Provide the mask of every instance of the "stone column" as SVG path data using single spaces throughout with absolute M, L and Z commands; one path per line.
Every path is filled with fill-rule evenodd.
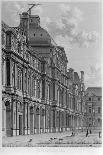
M 45 104 L 45 132 L 47 132 L 46 129 L 46 114 L 47 116 L 46 109 L 47 109 Z
M 28 126 L 29 128 L 28 119 L 28 114 L 29 116 L 28 112 L 29 114 L 28 109 L 28 102 L 27 104 L 27 136 L 28 134 Z
M 13 104 L 14 100 L 12 95 L 11 99 L 12 97 L 11 102 L 11 136 L 13 136 Z
M 40 110 L 38 106 L 36 109 L 36 133 L 40 133 Z
M 25 135 L 25 101 L 23 101 L 23 135 Z
M 60 109 L 59 112 L 59 127 L 58 131 L 60 132 Z
M 53 132 L 56 132 L 56 120 L 55 122 L 56 118 L 56 113 L 54 109 L 53 110 Z
M 34 111 L 34 108 L 32 107 L 30 107 L 30 134 L 33 134 L 34 132 L 34 113 L 33 115 Z
M 42 107 L 40 110 L 40 128 L 42 134 L 44 131 L 44 109 Z
M 51 131 L 51 106 L 49 109 L 49 134 Z
M 16 99 L 16 136 L 17 134 L 18 125 L 17 127 L 18 116 L 18 101 Z

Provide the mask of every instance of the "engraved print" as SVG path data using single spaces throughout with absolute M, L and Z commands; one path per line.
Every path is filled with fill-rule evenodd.
M 75 3 L 69 2 L 44 2 L 29 4 L 29 1 L 4 1 L 2 4 L 1 49 L 1 62 L 2 92 L 2 147 L 20 147 L 24 146 L 29 147 L 76 147 L 102 147 L 102 100 L 101 55 L 101 18 L 101 2 L 79 2 Z

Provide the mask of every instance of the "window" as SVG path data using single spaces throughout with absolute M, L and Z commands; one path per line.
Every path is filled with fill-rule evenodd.
M 49 101 L 50 97 L 50 85 L 48 83 L 47 88 L 47 98 Z
M 89 96 L 89 101 L 91 101 L 91 98 Z
M 93 108 L 89 107 L 89 113 L 92 113 L 92 109 Z
M 30 74 L 28 77 L 28 94 L 30 94 L 30 88 L 31 90 L 30 83 Z
M 24 82 L 24 86 L 26 92 L 27 90 L 27 74 L 26 70 L 25 71 Z
M 91 118 L 89 118 L 89 121 L 91 121 Z
M 36 95 L 37 98 L 40 98 L 40 82 L 41 81 L 37 80 L 37 84 Z
M 100 98 L 98 98 L 98 101 L 100 101 Z
M 14 86 L 15 74 L 14 75 L 15 71 L 15 66 L 13 62 L 12 67 L 12 86 Z
M 18 53 L 21 54 L 21 44 L 18 40 Z
M 7 73 L 6 72 L 7 76 L 6 75 L 7 78 L 7 86 L 11 85 L 10 84 L 10 61 L 7 57 L 6 65 L 6 69 Z
M 99 114 L 101 110 L 99 106 L 98 108 L 98 112 Z
M 59 88 L 57 91 L 57 104 L 59 107 Z
M 15 118 L 16 115 L 14 111 L 14 123 L 15 125 L 15 120 L 16 116 Z
M 34 79 L 33 82 L 33 96 L 36 96 L 36 79 Z
M 100 123 L 100 118 L 98 118 L 98 123 Z
M 22 71 L 19 67 L 18 69 L 18 75 L 17 84 L 17 88 L 20 90 L 22 90 Z

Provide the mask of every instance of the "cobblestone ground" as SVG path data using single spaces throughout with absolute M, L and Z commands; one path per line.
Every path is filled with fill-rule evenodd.
M 21 136 L 7 137 L 3 137 L 2 142 L 2 146 L 5 147 L 101 147 L 102 145 L 102 138 L 99 138 L 99 134 L 97 133 L 93 133 L 88 135 L 88 137 L 86 137 L 86 133 L 84 132 L 76 133 L 75 136 L 71 136 L 71 132 L 65 132 L 61 133 L 49 133 L 39 134 L 31 135 Z

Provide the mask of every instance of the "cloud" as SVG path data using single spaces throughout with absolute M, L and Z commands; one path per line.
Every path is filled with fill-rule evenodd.
M 33 10 L 32 8 L 32 14 L 36 14 L 40 16 L 41 16 L 42 12 L 43 14 L 43 10 L 42 6 L 37 6 L 36 8 L 35 6 Z
M 62 35 L 59 35 L 55 37 L 55 40 L 57 44 L 63 46 L 61 47 L 65 47 L 65 50 L 67 54 L 68 56 L 68 54 L 71 50 L 70 38 L 67 36 L 63 37 Z
M 99 36 L 97 32 L 95 31 L 91 32 L 87 32 L 84 30 L 85 31 L 81 31 L 76 34 L 76 36 L 74 33 L 74 36 L 71 42 L 74 43 L 80 44 L 79 45 L 79 46 L 83 46 L 87 47 L 91 44 L 90 43 L 96 42 L 98 40 Z
M 83 13 L 79 8 L 75 7 L 70 7 L 70 5 L 62 4 L 60 4 L 58 8 L 60 11 L 60 15 L 57 20 L 56 18 L 55 20 L 55 17 L 53 20 L 46 24 L 46 26 L 50 33 L 54 38 L 56 37 L 57 39 L 60 35 L 64 38 L 66 38 L 67 35 L 68 37 L 68 39 L 71 44 L 76 44 L 80 46 L 80 47 L 83 46 L 87 47 L 92 43 L 98 40 L 98 36 L 99 36 L 97 32 L 93 31 L 94 32 L 87 32 L 84 30 L 79 30 L 79 25 L 82 21 L 83 23 L 84 18 L 83 17 Z
M 85 84 L 87 87 L 90 86 L 102 86 L 102 66 L 99 64 L 97 62 L 95 66 L 93 65 L 90 66 L 88 73 L 85 73 Z
M 41 17 L 41 26 L 46 28 L 46 30 L 49 30 L 48 25 L 49 24 L 51 23 L 51 18 L 47 17 Z M 44 21 L 45 21 L 45 22 L 44 23 Z

